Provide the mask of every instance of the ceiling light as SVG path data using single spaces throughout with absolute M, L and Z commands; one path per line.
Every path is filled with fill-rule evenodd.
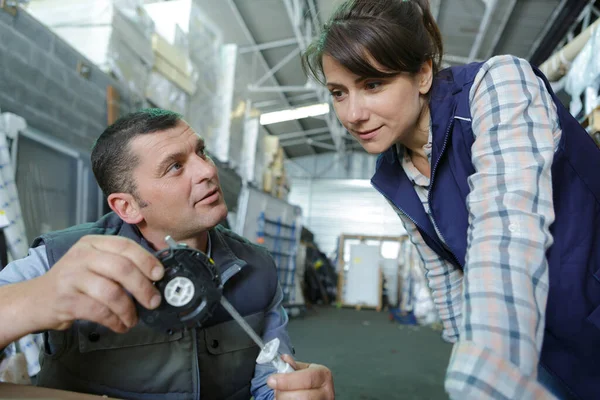
M 313 105 L 278 111 L 265 113 L 260 116 L 260 125 L 267 125 L 287 121 L 322 115 L 328 114 L 330 110 L 329 103 L 322 103 Z

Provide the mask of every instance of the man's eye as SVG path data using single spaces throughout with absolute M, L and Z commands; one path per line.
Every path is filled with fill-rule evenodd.
M 369 90 L 373 90 L 378 88 L 381 84 L 381 82 L 369 82 L 366 84 L 366 88 Z
M 205 156 L 206 155 L 205 150 L 205 148 L 203 147 L 199 149 L 198 148 L 197 154 L 201 156 Z
M 173 163 L 169 169 L 169 171 L 176 171 L 182 168 L 182 164 L 180 163 L 174 163 L 174 165 Z

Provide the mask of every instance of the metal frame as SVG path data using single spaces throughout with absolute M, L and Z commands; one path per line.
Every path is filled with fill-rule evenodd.
M 593 22 L 600 16 L 600 11 L 595 6 L 596 0 L 590 0 L 588 5 L 584 7 L 583 11 L 582 11 L 573 24 L 569 29 L 563 39 L 559 43 L 556 48 L 557 50 L 562 48 L 576 36 L 575 32 L 578 31 L 580 32 L 583 31 Z
M 233 13 L 235 18 L 240 25 L 243 32 L 251 46 L 256 46 L 254 52 L 258 59 L 260 65 L 267 71 L 271 69 L 258 46 L 255 39 L 249 29 L 236 4 L 234 0 L 227 0 L 229 6 Z M 287 98 L 280 91 L 280 98 L 287 106 L 291 106 Z M 279 86 L 279 83 L 274 75 L 269 78 L 277 86 Z M 299 127 L 302 128 L 300 124 L 298 123 Z
M 20 131 L 14 140 L 12 149 L 14 156 L 13 158 L 15 177 L 17 173 L 18 139 L 20 135 L 45 146 L 64 155 L 74 158 L 77 162 L 76 192 L 75 195 L 76 202 L 75 219 L 76 225 L 85 222 L 88 211 L 89 191 L 89 183 L 88 179 L 89 172 L 89 168 L 84 161 L 82 153 L 64 144 L 58 140 L 38 132 L 29 127 L 24 130 Z M 104 200 L 101 189 L 98 189 L 98 218 L 103 215 Z
M 290 100 L 313 100 L 320 103 L 331 102 L 326 90 L 313 82 L 307 81 L 305 85 L 290 86 L 280 85 L 275 76 L 278 71 L 301 54 L 306 48 L 321 26 L 315 0 L 281 0 L 290 21 L 295 37 L 260 44 L 256 44 L 255 40 L 248 28 L 234 0 L 228 0 L 229 5 L 242 28 L 246 37 L 251 45 L 240 48 L 240 54 L 244 54 L 254 52 L 258 58 L 259 63 L 265 70 L 264 74 L 247 88 L 249 93 L 275 93 L 279 95 L 285 107 L 291 107 Z M 296 122 L 298 130 L 277 136 L 282 140 L 281 145 L 285 147 L 300 144 L 308 145 L 316 155 L 314 147 L 324 148 L 342 153 L 345 152 L 345 131 L 337 119 L 332 114 L 323 118 L 328 128 L 318 129 L 319 133 L 328 132 L 334 146 L 314 140 L 308 136 L 312 134 L 311 130 L 305 130 L 300 123 Z M 290 52 L 275 65 L 270 67 L 261 52 L 268 49 L 287 47 L 295 46 Z M 281 104 L 281 101 L 265 101 L 252 104 L 256 107 L 268 107 Z M 302 142 L 298 140 L 290 142 L 286 139 L 306 137 Z M 289 97 L 285 94 L 300 93 L 300 95 Z M 272 85 L 265 85 L 270 81 Z

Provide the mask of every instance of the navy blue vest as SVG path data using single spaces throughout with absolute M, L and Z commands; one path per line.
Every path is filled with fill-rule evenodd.
M 260 350 L 242 329 L 223 308 L 219 307 L 213 316 L 200 328 L 167 332 L 152 329 L 140 323 L 125 334 L 117 334 L 102 326 L 88 321 L 77 321 L 67 331 L 49 331 L 46 335 L 45 350 L 41 357 L 41 370 L 38 376 L 37 386 L 110 396 L 115 398 L 149 400 L 225 399 L 230 400 L 245 400 L 251 397 L 251 381 L 254 376 L 257 356 Z M 220 268 L 224 295 L 260 336 L 264 333 L 265 313 L 277 292 L 277 270 L 267 250 L 218 225 L 209 231 L 212 245 L 212 257 Z M 97 221 L 46 234 L 36 239 L 31 247 L 45 244 L 49 263 L 52 267 L 83 235 L 119 235 L 135 241 L 151 252 L 155 252 L 134 226 L 125 223 L 112 211 Z
M 600 399 L 600 177 L 600 151 L 587 133 L 558 100 L 545 77 L 534 67 L 535 73 L 543 79 L 557 107 L 562 135 L 551 169 L 555 220 L 550 229 L 555 242 L 547 252 L 550 284 L 541 362 L 552 373 L 582 399 Z M 372 185 L 414 222 L 428 246 L 439 255 L 459 268 L 464 269 L 467 246 L 468 214 L 466 198 L 469 193 L 468 177 L 475 172 L 471 159 L 471 149 L 474 139 L 470 121 L 454 117 L 470 118 L 469 91 L 482 63 L 475 63 L 442 71 L 436 77 L 430 103 L 433 137 L 429 202 L 434 221 L 448 247 L 444 247 L 403 169 L 393 147 L 379 157 L 376 172 L 372 179 Z

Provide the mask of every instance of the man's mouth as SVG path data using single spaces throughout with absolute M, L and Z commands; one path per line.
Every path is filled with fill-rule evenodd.
M 197 203 L 204 204 L 210 204 L 217 200 L 218 198 L 219 192 L 217 188 L 216 188 L 206 193 L 206 195 L 200 199 Z

